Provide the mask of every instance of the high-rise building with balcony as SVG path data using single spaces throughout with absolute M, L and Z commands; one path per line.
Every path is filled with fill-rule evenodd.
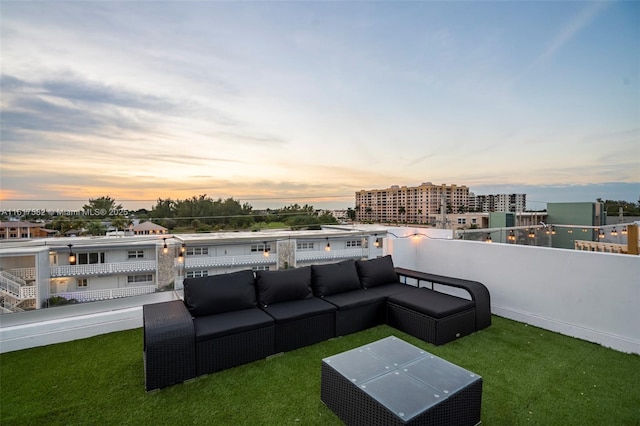
M 526 208 L 526 194 L 505 194 L 483 195 L 476 195 L 470 192 L 468 205 L 470 210 L 475 211 L 488 212 L 523 212 Z
M 361 190 L 355 193 L 356 220 L 363 221 L 386 222 L 401 222 L 423 224 L 435 224 L 446 219 L 442 219 L 442 215 L 467 211 L 468 207 L 469 189 L 463 185 L 436 185 L 430 182 L 426 182 L 414 187 L 400 186 L 395 185 L 385 189 Z

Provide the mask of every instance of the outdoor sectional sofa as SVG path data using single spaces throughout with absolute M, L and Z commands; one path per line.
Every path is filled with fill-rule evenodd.
M 487 288 L 478 282 L 428 274 L 394 267 L 390 255 L 375 259 L 342 262 L 275 271 L 244 271 L 184 280 L 184 301 L 180 300 L 147 305 L 143 306 L 145 383 L 148 391 L 179 383 L 189 379 L 260 359 L 385 323 L 433 344 L 440 345 L 491 325 L 490 298 Z M 468 292 L 470 300 L 435 291 L 433 283 L 461 288 Z M 420 287 L 422 281 L 432 282 L 432 288 Z M 416 285 L 407 284 L 407 278 L 414 280 Z

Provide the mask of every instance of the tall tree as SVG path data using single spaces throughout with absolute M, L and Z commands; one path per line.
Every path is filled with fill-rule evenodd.
M 89 199 L 89 203 L 84 205 L 83 208 L 85 214 L 93 218 L 103 218 L 119 214 L 123 209 L 122 204 L 116 204 L 116 200 L 108 196 L 104 196 L 97 198 L 93 199 Z

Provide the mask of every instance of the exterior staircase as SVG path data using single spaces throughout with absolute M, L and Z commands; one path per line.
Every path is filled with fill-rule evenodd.
M 34 305 L 37 297 L 36 290 L 35 281 L 27 281 L 5 270 L 0 270 L 0 313 L 6 313 L 21 312 L 25 310 L 24 307 L 30 305 Z

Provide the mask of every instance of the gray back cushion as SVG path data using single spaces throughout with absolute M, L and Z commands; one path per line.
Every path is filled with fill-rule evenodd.
M 311 288 L 311 268 L 308 266 L 300 268 L 277 271 L 256 271 L 256 279 L 258 303 L 263 306 L 267 306 L 276 303 L 295 300 L 311 298 L 313 295 Z
M 391 256 L 388 255 L 383 257 L 364 261 L 360 260 L 356 261 L 356 266 L 361 283 L 364 288 L 369 288 L 392 283 L 398 283 L 399 280 L 394 268 Z
M 254 276 L 252 270 L 246 270 L 230 273 L 198 278 L 188 278 L 184 280 L 184 300 L 187 307 L 193 317 L 205 316 L 255 307 L 257 306 L 256 291 Z
M 319 297 L 324 297 L 333 294 L 345 292 L 362 288 L 356 268 L 355 260 L 347 260 L 337 263 L 322 265 L 311 265 L 312 277 L 312 285 L 315 295 Z

